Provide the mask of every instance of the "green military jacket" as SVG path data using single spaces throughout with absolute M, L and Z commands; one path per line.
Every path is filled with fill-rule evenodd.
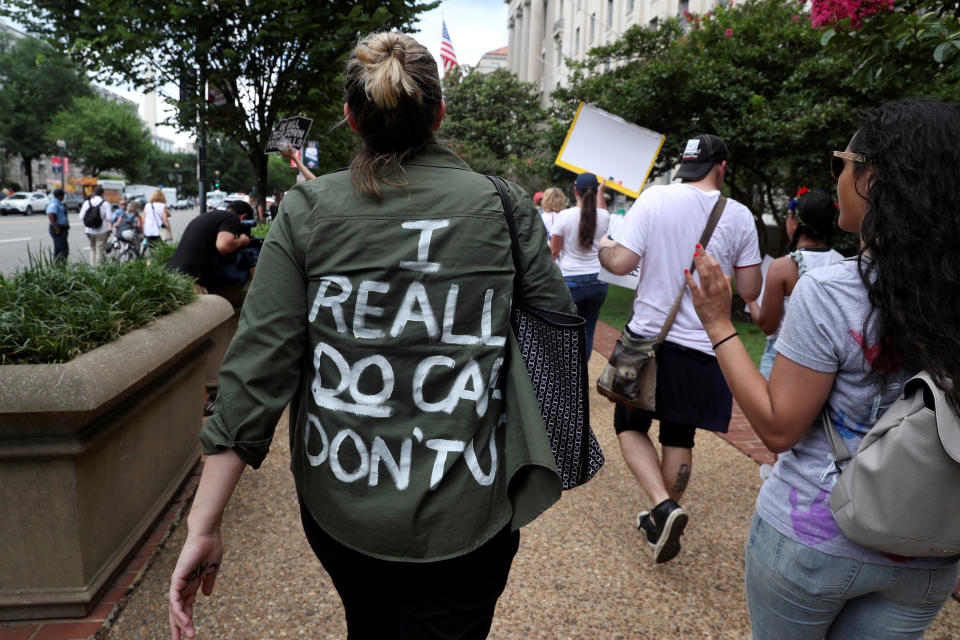
M 403 186 L 383 185 L 383 202 L 357 196 L 348 171 L 335 172 L 297 186 L 287 194 L 265 241 L 237 331 L 221 366 L 216 410 L 200 432 L 206 454 L 231 448 L 254 468 L 263 462 L 283 408 L 290 403 L 291 468 L 300 495 L 318 524 L 337 541 L 368 555 L 391 560 L 432 561 L 468 553 L 510 523 L 517 529 L 559 498 L 559 482 L 533 392 L 509 326 L 515 271 L 501 202 L 493 184 L 444 146 L 433 145 L 404 164 Z M 522 188 L 508 184 L 523 257 L 522 298 L 529 306 L 574 312 L 570 296 L 548 248 L 544 226 Z

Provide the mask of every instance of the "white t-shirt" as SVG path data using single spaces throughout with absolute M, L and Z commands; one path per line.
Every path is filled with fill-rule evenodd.
M 111 223 L 113 218 L 112 206 L 99 196 L 94 195 L 90 198 L 85 200 L 81 206 L 78 215 L 79 219 L 82 225 L 84 216 L 90 207 L 100 207 L 101 219 L 102 221 L 100 227 L 86 227 L 84 224 L 85 233 L 93 235 L 103 234 L 109 232 Z
M 704 191 L 688 184 L 679 183 L 649 187 L 643 191 L 616 232 L 613 240 L 641 256 L 641 270 L 638 291 L 634 301 L 633 317 L 628 325 L 631 331 L 639 335 L 653 337 L 658 334 L 682 286 L 685 291 L 677 317 L 667 337 L 668 341 L 713 355 L 712 346 L 695 312 L 690 293 L 684 282 L 684 270 L 690 267 L 694 252 L 712 210 L 719 196 L 719 191 Z M 707 246 L 707 250 L 720 264 L 725 275 L 733 275 L 733 269 L 761 264 L 758 239 L 753 216 L 744 205 L 728 197 L 725 209 Z
M 160 226 L 163 222 L 163 213 L 166 206 L 161 202 L 151 202 L 144 205 L 143 214 L 144 225 L 143 227 L 144 235 L 148 237 L 155 237 L 160 235 Z
M 598 209 L 593 243 L 589 249 L 584 250 L 579 242 L 580 207 L 572 207 L 557 213 L 551 231 L 551 236 L 558 235 L 563 236 L 563 244 L 557 259 L 557 263 L 564 276 L 595 274 L 600 271 L 597 243 L 606 235 L 610 217 L 607 209 Z

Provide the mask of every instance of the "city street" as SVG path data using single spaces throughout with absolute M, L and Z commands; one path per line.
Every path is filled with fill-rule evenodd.
M 26 264 L 29 252 L 36 253 L 42 251 L 53 252 L 53 243 L 48 231 L 49 224 L 46 215 L 35 214 L 31 216 L 9 216 L 0 218 L 0 273 L 10 275 L 20 266 Z M 90 252 L 89 242 L 83 231 L 83 226 L 76 213 L 70 213 L 70 230 L 68 238 L 70 249 L 69 256 L 71 261 L 88 261 Z M 187 225 L 198 213 L 194 208 L 190 210 L 171 211 L 172 230 L 176 241 L 181 234 Z

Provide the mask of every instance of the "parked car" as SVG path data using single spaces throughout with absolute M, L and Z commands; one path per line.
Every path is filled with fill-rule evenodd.
M 176 201 L 171 208 L 180 210 L 181 209 L 187 209 L 191 207 L 191 203 L 189 199 L 181 198 Z
M 71 211 L 78 212 L 82 204 L 84 197 L 77 193 L 65 193 L 63 202 L 65 207 L 68 212 Z
M 50 201 L 48 197 L 44 194 L 39 192 L 16 192 L 0 202 L 0 215 L 6 215 L 9 213 L 19 213 L 23 215 L 29 215 L 33 213 L 44 213 L 46 208 Z

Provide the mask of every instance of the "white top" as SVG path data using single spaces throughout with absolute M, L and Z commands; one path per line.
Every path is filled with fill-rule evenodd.
M 165 208 L 164 202 L 150 202 L 145 205 L 143 209 L 143 221 L 144 219 L 143 229 L 144 235 L 148 237 L 155 237 L 160 235 L 160 227 L 163 222 L 163 215 Z
M 704 191 L 687 183 L 650 186 L 642 192 L 616 231 L 615 240 L 641 257 L 641 270 L 639 284 L 629 328 L 638 335 L 652 337 L 657 336 L 682 286 L 685 291 L 677 317 L 668 334 L 667 341 L 713 355 L 712 346 L 695 312 L 689 290 L 685 285 L 683 270 L 690 267 L 694 252 L 712 210 L 719 196 L 719 191 Z M 752 214 L 744 205 L 728 197 L 725 209 L 707 246 L 707 250 L 720 264 L 725 275 L 733 275 L 733 269 L 761 264 L 757 232 Z
M 90 198 L 85 200 L 81 206 L 78 215 L 81 224 L 83 224 L 83 217 L 90 207 L 101 207 L 101 225 L 98 227 L 88 227 L 84 226 L 85 233 L 95 235 L 109 232 L 113 216 L 112 206 L 101 197 L 95 195 Z
M 583 249 L 579 244 L 580 207 L 572 207 L 555 214 L 555 220 L 550 231 L 551 235 L 559 235 L 563 237 L 563 245 L 557 259 L 557 263 L 564 276 L 591 274 L 599 273 L 600 267 L 598 256 L 598 243 L 607 233 L 610 217 L 607 209 L 598 209 L 594 241 L 589 249 Z

